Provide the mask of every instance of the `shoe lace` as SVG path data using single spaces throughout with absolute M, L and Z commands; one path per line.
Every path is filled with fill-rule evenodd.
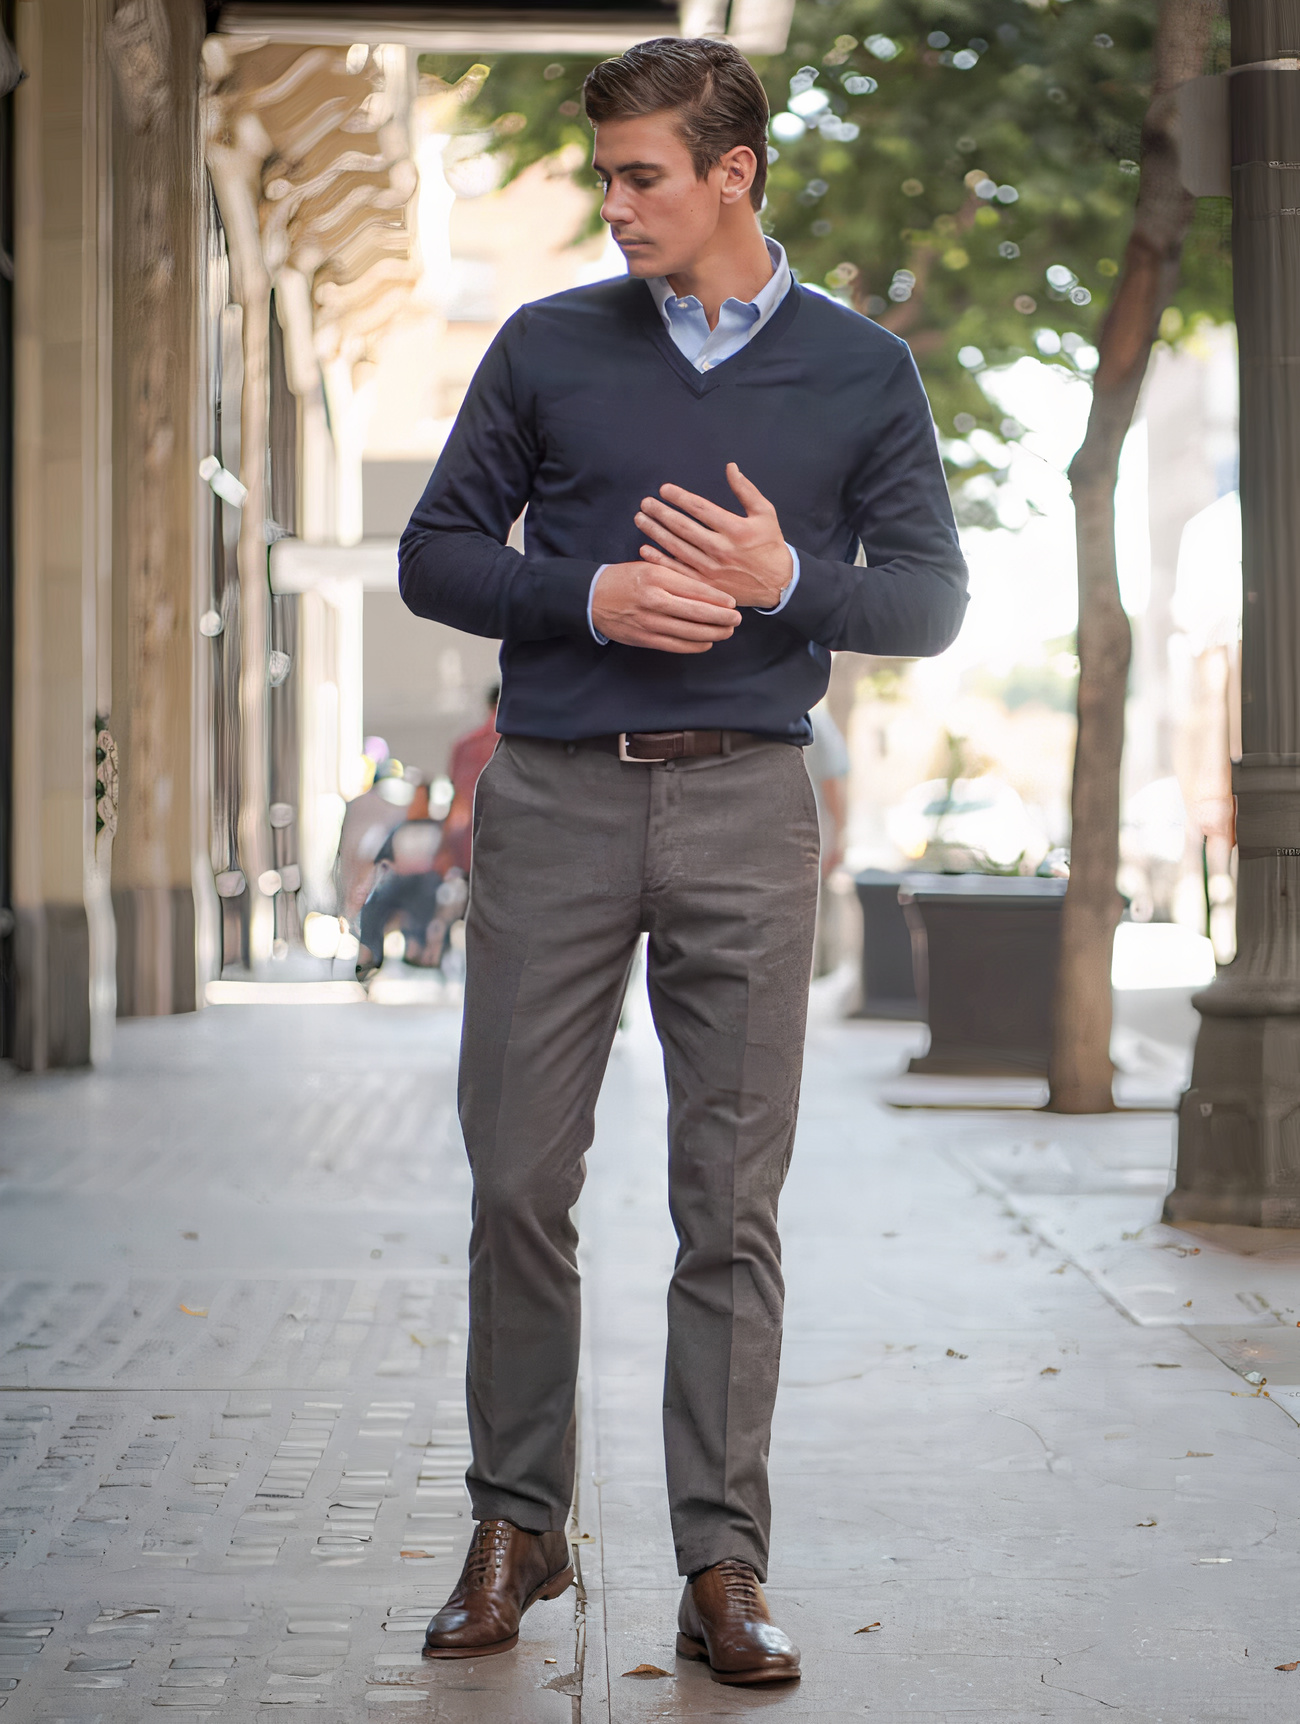
M 464 1580 L 471 1586 L 484 1586 L 500 1571 L 504 1561 L 512 1528 L 508 1521 L 497 1519 L 478 1523 L 465 1563 Z
M 723 1584 L 724 1592 L 728 1598 L 747 1612 L 758 1608 L 761 1597 L 756 1573 L 748 1564 L 736 1559 L 728 1559 L 718 1565 L 718 1572 Z

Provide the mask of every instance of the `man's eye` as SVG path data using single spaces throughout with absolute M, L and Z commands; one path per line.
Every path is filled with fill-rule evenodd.
M 636 189 L 643 190 L 647 190 L 652 188 L 655 182 L 653 179 L 637 178 L 633 178 L 632 183 Z

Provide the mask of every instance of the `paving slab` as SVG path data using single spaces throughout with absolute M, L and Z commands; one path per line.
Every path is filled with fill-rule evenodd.
M 881 1100 L 917 1043 L 911 1027 L 837 1023 L 813 1014 L 801 1128 L 782 1208 L 788 1300 L 782 1383 L 772 1447 L 774 1530 L 769 1598 L 805 1653 L 802 1683 L 762 1695 L 720 1688 L 673 1656 L 674 1576 L 662 1484 L 658 1415 L 666 1279 L 674 1245 L 666 1224 L 658 1057 L 641 1021 L 616 1049 L 583 1209 L 589 1330 L 590 1484 L 597 1494 L 609 1689 L 584 1699 L 584 1719 L 731 1717 L 762 1708 L 821 1718 L 1238 1720 L 1294 1717 L 1293 1674 L 1272 1668 L 1300 1656 L 1288 1585 L 1296 1528 L 1289 1495 L 1300 1451 L 1296 1424 L 1181 1324 L 1153 1328 L 1134 1319 L 1024 1207 L 1053 1199 L 1094 1207 L 1086 1238 L 1120 1248 L 1122 1232 L 1155 1229 L 1168 1179 L 1172 1121 L 1158 1114 L 1085 1121 L 889 1109 Z M 1210 1303 L 1210 1251 L 1178 1257 L 1154 1238 L 1143 1249 L 1187 1278 L 1190 1297 Z M 1281 1336 L 1278 1316 L 1257 1310 L 1246 1329 Z M 1300 1300 L 1300 1271 L 1281 1266 L 1291 1298 Z M 1223 1252 L 1237 1279 L 1259 1268 Z M 1004 1170 L 1029 1160 L 1015 1194 Z M 623 1675 L 649 1663 L 665 1676 Z
M 422 1629 L 455 1580 L 471 1524 L 462 1477 L 469 1453 L 463 1401 L 468 1178 L 454 1117 L 455 1013 L 359 1007 L 342 1010 L 290 1005 L 218 1008 L 195 1018 L 123 1026 L 113 1069 L 9 1081 L 0 1087 L 5 1170 L 0 1206 L 0 1702 L 14 1720 L 281 1720 L 299 1705 L 322 1724 L 414 1717 L 573 1720 L 576 1649 L 574 1595 L 530 1612 L 516 1657 L 435 1667 L 419 1659 Z
M 891 1108 L 881 1099 L 917 1045 L 913 1027 L 838 1022 L 820 994 L 809 1038 L 802 1126 L 782 1207 L 789 1317 L 773 1446 L 772 1605 L 804 1649 L 804 1681 L 767 1693 L 722 1688 L 672 1651 L 677 1595 L 659 1445 L 665 1293 L 675 1247 L 666 1212 L 662 1069 L 640 996 L 614 1049 L 580 1209 L 586 1308 L 574 1546 L 581 1587 L 529 1613 L 518 1654 L 456 1666 L 421 1663 L 418 1632 L 455 1577 L 468 1531 L 462 1391 L 468 1182 L 453 1109 L 457 1016 L 452 1004 L 220 1005 L 196 1017 L 123 1025 L 112 1069 L 0 1083 L 0 1702 L 14 1720 L 256 1719 L 418 1719 L 627 1724 L 775 1711 L 836 1720 L 1291 1720 L 1300 1706 L 1300 1632 L 1293 1609 L 1300 1426 L 1300 1256 L 1290 1235 L 1161 1227 L 1173 1132 L 1167 1114 L 1066 1121 L 1019 1111 Z

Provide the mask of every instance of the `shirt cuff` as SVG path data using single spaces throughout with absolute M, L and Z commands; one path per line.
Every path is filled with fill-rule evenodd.
M 778 604 L 770 609 L 765 610 L 756 608 L 756 614 L 774 616 L 782 611 L 793 595 L 799 583 L 801 568 L 799 554 L 795 548 L 787 543 L 786 547 L 790 552 L 793 563 L 793 573 L 790 580 L 782 591 Z
M 596 643 L 602 646 L 609 644 L 609 639 L 601 634 L 595 627 L 592 610 L 596 586 L 603 572 L 611 565 L 603 564 L 597 570 L 593 577 L 589 588 L 586 613 L 588 626 L 591 634 Z M 782 599 L 783 604 L 791 589 L 787 588 L 786 592 Z

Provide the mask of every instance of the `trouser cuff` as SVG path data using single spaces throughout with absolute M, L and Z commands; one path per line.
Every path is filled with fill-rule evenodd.
M 727 1560 L 742 1561 L 753 1568 L 761 1584 L 767 1581 L 767 1551 L 754 1543 L 738 1538 L 733 1531 L 715 1540 L 678 1548 L 678 1570 L 681 1577 L 691 1580 L 707 1569 Z
M 470 1487 L 472 1513 L 475 1521 L 506 1519 L 522 1530 L 537 1534 L 556 1531 L 563 1532 L 568 1525 L 569 1511 L 549 1510 L 536 1502 L 504 1491 Z

